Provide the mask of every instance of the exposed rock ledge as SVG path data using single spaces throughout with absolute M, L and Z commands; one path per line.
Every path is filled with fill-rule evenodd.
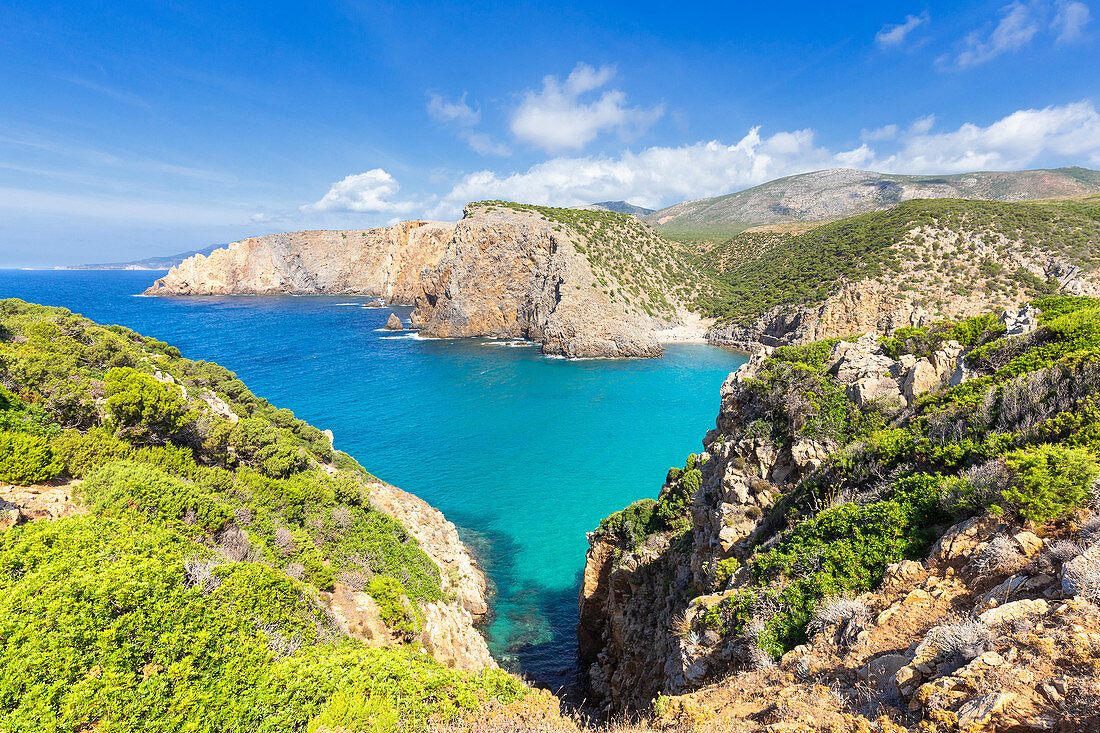
M 533 212 L 494 209 L 470 205 L 463 220 L 456 225 L 451 242 L 438 266 L 424 274 L 412 319 L 413 326 L 429 337 L 489 336 L 525 339 L 541 343 L 544 353 L 576 358 L 599 357 L 654 357 L 662 354 L 653 325 L 615 305 L 605 293 L 590 286 L 596 279 L 586 258 L 576 250 L 578 236 L 572 229 L 556 225 Z
M 418 641 L 438 660 L 461 669 L 479 669 L 496 667 L 482 636 L 474 627 L 474 623 L 488 612 L 486 578 L 460 539 L 454 524 L 446 519 L 442 513 L 418 497 L 382 482 L 376 482 L 369 485 L 372 506 L 400 522 L 440 568 L 443 593 L 454 593 L 455 600 L 422 605 L 425 622 Z M 353 593 L 346 589 L 337 588 L 332 601 L 339 618 L 341 608 L 350 608 L 349 618 L 354 618 L 357 603 L 359 615 L 368 619 L 377 615 L 371 613 L 372 600 L 364 593 Z M 387 643 L 386 635 L 374 629 L 359 635 L 368 642 Z
M 455 225 L 440 222 L 410 221 L 388 227 L 353 231 L 303 231 L 249 238 L 213 251 L 208 256 L 196 255 L 183 261 L 145 291 L 145 295 L 352 294 L 380 297 L 390 302 L 411 303 L 419 291 L 420 271 L 438 263 Z

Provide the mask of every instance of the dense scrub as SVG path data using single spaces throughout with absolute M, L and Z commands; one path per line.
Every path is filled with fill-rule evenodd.
M 1050 298 L 1034 302 L 1041 311 L 1041 327 L 1027 336 L 1003 338 L 989 317 L 941 326 L 941 332 L 962 336 L 972 349 L 965 359 L 979 374 L 963 384 L 928 394 L 886 425 L 882 416 L 847 403 L 854 418 L 823 418 L 833 409 L 831 401 L 820 398 L 817 409 L 797 424 L 789 420 L 792 391 L 787 391 L 786 406 L 774 405 L 778 426 L 772 434 L 822 436 L 818 424 L 841 426 L 826 436 L 838 447 L 819 470 L 798 484 L 776 505 L 771 518 L 779 532 L 750 559 L 756 609 L 767 608 L 759 644 L 774 655 L 804 640 L 804 628 L 817 603 L 830 596 L 874 588 L 888 563 L 923 557 L 941 530 L 952 522 L 983 511 L 1008 512 L 1021 521 L 1039 523 L 1065 515 L 1085 503 L 1100 471 L 1100 446 L 1078 435 L 1095 435 L 1100 426 L 1093 402 L 1100 385 L 1100 302 L 1086 298 Z M 765 380 L 792 356 L 782 350 L 761 371 Z M 922 339 L 906 339 L 906 351 L 926 349 Z M 1083 432 L 1072 436 L 1061 427 L 1069 423 Z M 813 371 L 824 382 L 831 377 Z
M 89 507 L 89 516 L 15 527 L 0 536 L 0 728 L 15 730 L 145 730 L 302 730 L 310 720 L 355 729 L 423 728 L 430 713 L 447 717 L 489 695 L 513 699 L 521 690 L 505 674 L 463 675 L 446 669 L 412 649 L 370 651 L 335 632 L 318 598 L 339 579 L 374 596 L 394 634 L 411 638 L 421 621 L 417 604 L 443 599 L 438 568 L 401 524 L 369 506 L 370 476 L 349 456 L 334 452 L 326 434 L 252 394 L 234 374 L 215 364 L 184 359 L 175 348 L 120 327 L 99 325 L 70 312 L 9 299 L 0 302 L 0 480 L 28 484 L 66 476 L 84 479 L 75 492 Z
M 1006 266 L 1003 262 L 1042 251 L 1088 271 L 1100 267 L 1100 258 L 1093 243 L 1100 237 L 1100 204 L 1097 200 L 1015 203 L 945 199 L 906 201 L 886 211 L 863 214 L 822 225 L 802 234 L 755 231 L 741 233 L 700 255 L 693 265 L 702 288 L 693 303 L 703 313 L 724 322 L 748 323 L 775 306 L 821 303 L 844 283 L 895 275 L 903 270 L 919 272 L 904 287 L 922 284 L 958 294 L 974 291 L 976 280 L 963 277 L 964 271 L 981 277 L 982 288 L 993 294 L 1023 289 L 1037 295 L 1052 293 L 1057 283 L 1026 268 Z M 966 239 L 953 243 L 951 252 L 902 249 L 921 228 L 967 233 Z

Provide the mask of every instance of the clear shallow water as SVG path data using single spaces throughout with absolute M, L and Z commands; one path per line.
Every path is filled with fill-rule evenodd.
M 178 346 L 185 357 L 215 361 L 236 372 L 252 391 L 320 428 L 334 430 L 336 447 L 355 456 L 367 470 L 435 505 L 460 527 L 496 586 L 495 618 L 486 631 L 495 656 L 505 664 L 554 687 L 567 684 L 574 673 L 577 596 L 587 545 L 585 535 L 606 515 L 641 497 L 655 496 L 669 466 L 681 464 L 715 422 L 722 380 L 745 359 L 732 351 L 701 345 L 672 345 L 662 359 L 569 361 L 541 356 L 536 346 L 483 340 L 430 340 L 380 331 L 391 309 L 408 321 L 409 308 L 363 308 L 368 299 L 349 297 L 235 297 L 133 298 L 162 273 L 0 271 L 0 295 L 68 308 L 102 323 L 118 323 Z

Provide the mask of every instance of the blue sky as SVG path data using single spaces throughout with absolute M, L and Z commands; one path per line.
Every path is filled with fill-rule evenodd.
M 563 205 L 619 198 L 652 207 L 728 192 L 801 171 L 844 166 L 895 172 L 939 173 L 1077 165 L 1100 167 L 1100 26 L 1088 1 L 1072 0 L 954 3 L 589 3 L 582 7 L 541 3 L 384 4 L 380 3 L 62 2 L 0 5 L 0 266 L 43 266 L 167 254 L 280 230 L 375 226 L 400 218 L 458 218 L 466 201 L 495 197 Z

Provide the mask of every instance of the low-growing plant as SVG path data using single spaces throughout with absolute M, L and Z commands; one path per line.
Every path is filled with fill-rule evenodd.
M 36 435 L 24 432 L 14 432 L 3 430 L 0 433 L 0 481 L 23 485 L 43 482 L 54 478 L 61 470 L 61 464 L 57 461 L 47 438 L 41 435 Z

